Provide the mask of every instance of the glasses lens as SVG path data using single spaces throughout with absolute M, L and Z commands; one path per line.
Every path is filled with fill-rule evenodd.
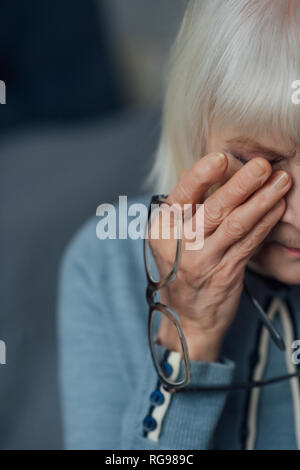
M 182 211 L 179 205 L 171 205 L 165 202 L 158 204 L 152 204 L 145 235 L 145 255 L 146 267 L 149 277 L 155 282 L 159 282 L 173 277 L 173 273 L 177 271 L 182 240 L 182 221 L 183 223 Z
M 176 320 L 171 313 L 168 315 L 158 309 L 152 311 L 150 322 L 150 338 L 153 357 L 158 373 L 164 381 L 171 385 L 176 385 L 186 381 L 187 376 L 186 365 L 184 360 L 183 345 L 179 332 L 176 326 Z M 164 338 L 168 338 L 169 344 L 164 340 L 164 344 L 162 344 L 162 334 Z

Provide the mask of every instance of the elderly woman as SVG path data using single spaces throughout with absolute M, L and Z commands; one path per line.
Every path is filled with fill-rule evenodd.
M 300 2 L 296 0 L 195 0 L 190 2 L 171 53 L 161 137 L 156 160 L 149 181 L 155 182 L 158 203 L 182 208 L 182 215 L 175 221 L 184 229 L 184 204 L 191 204 L 190 219 L 204 221 L 198 228 L 204 240 L 197 250 L 187 250 L 185 231 L 175 238 L 152 237 L 149 228 L 161 218 L 149 218 L 147 237 L 99 240 L 97 236 L 97 217 L 89 221 L 75 237 L 64 256 L 61 272 L 58 311 L 62 399 L 66 447 L 71 448 L 123 449 L 300 449 L 300 400 L 297 343 L 300 333 L 300 109 L 295 102 L 295 80 L 300 79 Z M 151 195 L 145 193 L 144 197 L 127 201 L 149 207 Z

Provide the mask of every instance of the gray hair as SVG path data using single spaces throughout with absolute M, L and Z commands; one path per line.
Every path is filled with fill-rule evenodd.
M 148 183 L 154 185 L 157 193 L 169 193 L 177 183 L 182 168 L 189 168 L 206 153 L 206 145 L 209 131 L 213 125 L 221 127 L 229 126 L 246 135 L 279 135 L 294 145 L 300 145 L 300 107 L 292 103 L 292 82 L 300 78 L 300 0 L 190 0 L 177 36 L 170 53 L 163 110 L 161 135 L 154 165 L 148 179 Z

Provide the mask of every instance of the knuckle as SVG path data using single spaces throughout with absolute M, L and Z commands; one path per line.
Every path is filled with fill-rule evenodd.
M 222 220 L 224 216 L 224 209 L 222 205 L 216 196 L 213 196 L 208 202 L 207 200 L 207 204 L 204 204 L 204 216 L 208 223 L 215 223 Z
M 244 234 L 245 230 L 245 229 L 240 219 L 237 216 L 225 218 L 224 230 L 225 234 L 229 236 L 234 238 L 238 238 L 242 236 Z
M 268 199 L 265 193 L 263 192 L 261 192 L 258 202 L 258 206 L 259 206 L 261 210 L 266 211 L 264 210 L 268 209 Z
M 190 192 L 188 187 L 181 181 L 179 181 L 176 188 L 176 196 L 179 196 L 179 199 L 185 198 L 183 199 L 188 200 L 191 198 L 191 192 Z
M 262 234 L 263 234 L 268 231 L 269 231 L 272 225 L 269 218 L 265 218 L 258 224 L 257 231 L 259 235 Z
M 196 259 L 195 259 L 190 262 L 182 262 L 179 268 L 178 273 L 178 279 L 183 282 L 183 286 L 184 285 L 194 288 L 198 286 L 202 279 L 202 271 L 201 267 Z
M 240 255 L 245 256 L 249 255 L 256 247 L 260 242 L 262 237 L 266 235 L 271 229 L 271 225 L 269 219 L 265 218 L 257 224 L 253 232 L 244 237 L 236 243 Z
M 256 245 L 255 242 L 255 238 L 252 236 L 249 236 L 245 237 L 237 243 L 237 247 L 240 255 L 245 256 L 249 255 L 252 252 Z
M 181 179 L 177 184 L 172 192 L 169 196 L 169 204 L 173 204 L 177 201 L 186 200 L 190 200 L 191 198 L 191 190 L 187 186 Z
M 188 269 L 186 266 L 182 265 L 179 270 L 178 272 L 181 279 L 184 279 L 184 282 L 190 286 L 192 286 L 196 285 L 199 279 L 199 275 L 197 271 L 198 270 Z
M 234 185 L 230 190 L 234 195 L 240 196 L 242 197 L 246 195 L 247 193 L 247 187 L 246 183 L 241 176 L 237 178 Z
M 264 237 L 269 233 L 276 222 L 277 221 L 273 221 L 268 217 L 266 217 L 262 220 L 261 220 L 259 224 L 258 224 L 255 232 L 255 236 L 260 239 Z

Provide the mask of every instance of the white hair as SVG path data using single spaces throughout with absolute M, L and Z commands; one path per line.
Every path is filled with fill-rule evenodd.
M 170 55 L 163 110 L 161 134 L 154 165 L 147 181 L 159 193 L 169 193 L 178 181 L 181 170 L 190 168 L 199 158 L 205 155 L 208 133 L 213 123 L 221 128 L 226 125 L 246 135 L 277 134 L 295 145 L 300 145 L 300 107 L 292 103 L 292 82 L 300 78 L 300 0 L 191 0 L 188 6 Z

